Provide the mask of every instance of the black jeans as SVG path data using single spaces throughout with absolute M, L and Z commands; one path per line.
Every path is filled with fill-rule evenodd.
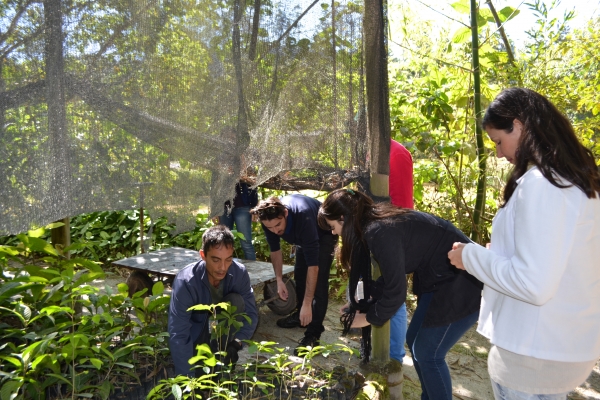
M 323 323 L 326 313 L 328 305 L 329 283 L 329 278 L 334 249 L 338 236 L 331 235 L 327 234 L 322 236 L 319 242 L 318 275 L 312 307 L 312 320 L 306 328 L 305 335 L 319 338 L 324 329 Z M 308 267 L 303 250 L 299 245 L 296 252 L 296 259 L 294 269 L 294 274 L 296 285 L 297 304 L 299 309 L 301 308 L 305 293 Z

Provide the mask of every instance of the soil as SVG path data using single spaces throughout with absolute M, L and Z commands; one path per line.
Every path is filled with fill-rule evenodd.
M 489 341 L 475 331 L 473 326 L 452 349 L 447 356 L 447 360 L 451 373 L 453 388 L 453 398 L 460 399 L 493 400 L 493 395 L 487 370 L 487 356 L 490 346 Z M 291 354 L 303 335 L 303 328 L 287 329 L 278 328 L 275 321 L 283 316 L 273 313 L 266 305 L 259 308 L 259 321 L 257 329 L 252 339 L 257 342 L 264 341 L 274 341 Z M 341 336 L 341 326 L 339 320 L 339 309 L 343 303 L 341 299 L 330 298 L 327 315 L 324 322 L 325 330 L 321 337 L 321 343 L 333 344 L 338 343 L 343 343 L 354 349 L 359 349 L 359 336 L 350 334 L 346 337 Z M 572 400 L 593 399 L 600 399 L 600 359 L 587 381 L 569 394 L 568 399 Z M 420 399 L 421 390 L 419 381 L 410 356 L 408 354 L 403 361 L 403 372 L 404 376 L 403 393 L 405 400 L 416 400 Z M 313 358 L 312 364 L 330 370 L 337 365 L 342 365 L 349 371 L 360 371 L 359 360 L 356 356 L 350 356 L 344 354 L 332 354 L 327 357 L 319 356 Z M 124 277 L 114 274 L 106 279 L 95 283 L 99 287 L 106 285 L 116 287 L 117 284 L 125 281 Z M 246 346 L 240 353 L 240 365 L 249 357 Z M 256 287 L 255 291 L 257 303 L 262 300 L 263 287 Z M 411 316 L 409 311 L 409 322 Z

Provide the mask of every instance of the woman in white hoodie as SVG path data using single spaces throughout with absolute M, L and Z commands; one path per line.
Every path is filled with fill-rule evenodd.
M 483 299 L 479 319 L 478 332 L 490 339 L 492 346 L 488 359 L 488 367 L 496 399 L 565 399 L 568 392 L 585 381 L 600 355 L 600 176 L 592 153 L 579 142 L 568 119 L 545 97 L 531 90 L 512 87 L 500 93 L 486 111 L 482 125 L 496 146 L 497 156 L 504 157 L 514 165 L 504 190 L 504 202 L 493 221 L 490 249 L 474 244 L 455 243 L 448 255 L 452 264 L 468 272 L 484 283 Z

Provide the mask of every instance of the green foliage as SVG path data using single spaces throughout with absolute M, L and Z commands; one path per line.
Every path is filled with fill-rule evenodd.
M 403 56 L 390 62 L 390 107 L 392 122 L 392 136 L 406 146 L 413 154 L 415 207 L 441 216 L 453 222 L 467 233 L 471 231 L 478 173 L 475 148 L 475 119 L 473 107 L 471 52 L 470 6 L 468 0 L 462 0 L 451 4 L 457 15 L 450 15 L 465 25 L 454 32 L 444 31 L 438 36 L 430 34 L 425 22 L 406 8 L 389 12 L 393 23 L 398 25 L 392 40 L 403 45 Z M 567 12 L 560 18 L 550 18 L 550 10 L 556 6 L 556 1 L 536 0 L 526 4 L 538 18 L 534 26 L 528 28 L 512 24 L 502 26 L 509 38 L 514 29 L 527 29 L 528 39 L 522 48 L 513 48 L 515 59 L 513 63 L 509 58 L 488 5 L 481 3 L 477 17 L 480 48 L 481 95 L 483 108 L 504 88 L 521 85 L 542 93 L 570 118 L 581 141 L 600 158 L 600 109 L 597 96 L 600 80 L 598 17 L 590 21 L 586 28 L 573 30 L 569 26 L 574 16 L 572 12 Z M 489 239 L 491 220 L 501 202 L 503 187 L 510 165 L 495 158 L 493 143 L 485 139 L 487 166 L 482 244 Z M 505 7 L 497 11 L 501 24 L 519 15 L 519 10 Z
M 43 229 L 28 235 L 18 235 L 19 244 L 15 246 L 0 246 L 0 340 L 1 399 L 33 399 L 51 397 L 93 397 L 105 399 L 117 389 L 125 389 L 131 381 L 137 382 L 163 368 L 167 361 L 168 351 L 164 329 L 169 297 L 163 294 L 164 287 L 161 282 L 155 283 L 151 297 L 142 298 L 140 292 L 130 299 L 127 295 L 127 286 L 123 284 L 115 294 L 107 286 L 104 291 L 88 284 L 93 280 L 104 278 L 104 273 L 98 263 L 79 257 L 65 259 L 48 243 L 36 236 L 43 236 Z

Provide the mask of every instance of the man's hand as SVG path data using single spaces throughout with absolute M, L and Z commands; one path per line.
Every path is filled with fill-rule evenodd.
M 303 302 L 303 304 L 300 310 L 300 314 L 299 315 L 301 326 L 307 326 L 312 320 L 312 304 L 305 304 L 305 302 Z
M 277 279 L 277 291 L 279 296 L 282 300 L 287 301 L 288 297 L 288 293 L 287 288 L 284 282 L 283 283 L 283 279 Z
M 235 365 L 237 362 L 239 358 L 238 353 L 240 349 L 241 351 L 242 345 L 235 340 L 234 340 L 229 343 L 228 344 L 226 348 L 226 353 L 227 353 L 224 358 L 223 362 L 226 366 L 230 364 L 231 364 Z
M 347 303 L 340 307 L 339 312 L 340 314 L 344 314 L 345 313 L 348 308 L 349 310 L 350 304 L 348 301 Z
M 371 324 L 366 320 L 366 314 L 356 312 L 355 315 L 351 328 L 362 328 L 367 326 Z
M 219 225 L 220 221 L 220 217 L 218 216 L 216 216 L 212 218 L 212 220 L 213 224 L 218 225 Z
M 452 247 L 452 250 L 448 252 L 448 257 L 450 261 L 450 263 L 456 267 L 458 269 L 465 270 L 462 259 L 462 252 L 466 244 L 458 242 L 455 242 Z

